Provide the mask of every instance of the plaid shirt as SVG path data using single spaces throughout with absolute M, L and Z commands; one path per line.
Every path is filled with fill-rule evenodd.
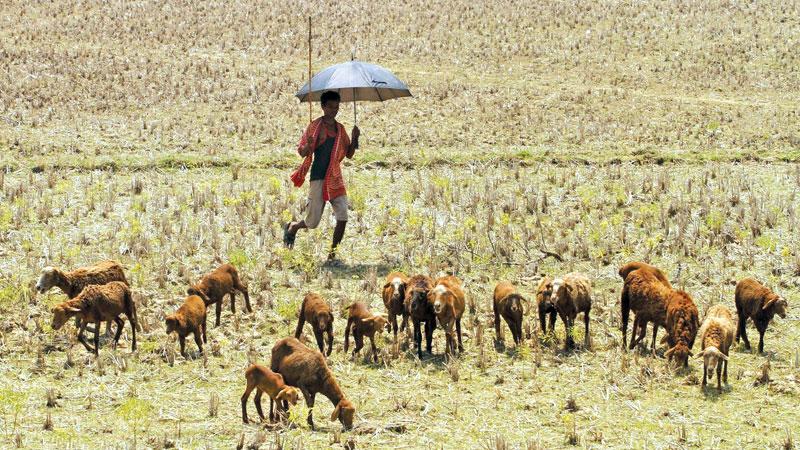
M 323 183 L 323 201 L 328 201 L 346 194 L 340 163 L 345 157 L 350 144 L 350 140 L 342 124 L 336 122 L 337 130 L 337 136 L 333 147 L 329 165 Z M 302 136 L 297 148 L 298 154 L 311 139 L 311 151 L 305 158 L 296 171 L 291 174 L 291 179 L 296 187 L 301 187 L 311 167 L 314 152 L 319 144 L 319 135 L 322 129 L 322 116 L 309 124 Z

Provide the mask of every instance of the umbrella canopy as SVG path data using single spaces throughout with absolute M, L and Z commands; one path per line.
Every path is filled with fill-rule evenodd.
M 310 95 L 308 82 L 295 94 L 301 102 L 310 102 L 319 101 L 322 93 L 326 91 L 335 91 L 340 94 L 342 102 L 363 101 L 383 101 L 395 98 L 412 96 L 408 87 L 388 70 L 377 65 L 354 60 L 328 67 L 317 74 L 311 79 Z

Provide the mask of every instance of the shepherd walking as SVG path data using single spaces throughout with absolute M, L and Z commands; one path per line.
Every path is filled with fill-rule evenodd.
M 348 217 L 348 201 L 340 164 L 345 157 L 352 159 L 358 146 L 360 131 L 356 125 L 352 128 L 352 142 L 342 124 L 336 121 L 341 97 L 337 91 L 325 91 L 320 98 L 323 115 L 310 123 L 301 138 L 297 148 L 299 155 L 304 158 L 302 165 L 290 176 L 296 188 L 302 186 L 308 173 L 310 183 L 305 219 L 298 222 L 290 222 L 284 225 L 283 243 L 289 248 L 293 247 L 297 232 L 304 228 L 315 229 L 319 224 L 327 201 L 331 203 L 336 220 L 336 224 L 328 259 L 333 260 L 336 256 L 336 250 L 343 237 Z

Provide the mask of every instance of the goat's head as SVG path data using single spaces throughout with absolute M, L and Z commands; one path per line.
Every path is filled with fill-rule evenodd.
M 71 306 L 67 303 L 62 303 L 52 308 L 51 312 L 53 313 L 53 321 L 51 326 L 53 330 L 57 330 L 61 328 L 70 318 L 81 312 L 79 308 Z
M 352 429 L 353 422 L 355 413 L 355 408 L 349 400 L 345 399 L 341 399 L 335 408 L 333 412 L 331 417 L 331 421 L 339 420 L 342 423 L 345 430 L 349 430 Z
M 788 302 L 784 298 L 777 295 L 773 294 L 765 301 L 762 307 L 762 310 L 767 310 L 772 309 L 773 313 L 779 315 L 780 317 L 785 319 L 788 307 Z
M 669 360 L 673 360 L 684 367 L 688 367 L 688 358 L 693 355 L 688 347 L 684 342 L 680 341 L 666 352 L 664 356 Z
M 166 316 L 165 320 L 166 328 L 166 334 L 168 335 L 176 331 L 179 325 L 179 321 L 177 317 L 173 314 L 174 315 L 170 315 Z
M 58 271 L 55 267 L 48 266 L 43 269 L 37 282 L 35 287 L 38 293 L 43 294 L 51 288 L 56 285 L 57 280 L 58 276 Z
M 275 399 L 277 401 L 285 400 L 292 405 L 296 404 L 299 400 L 300 395 L 300 391 L 297 387 L 286 386 L 278 393 Z
M 697 358 L 703 357 L 705 366 L 707 371 L 707 376 L 711 378 L 719 363 L 720 365 L 722 361 L 727 361 L 728 357 L 723 353 L 715 346 L 709 346 L 700 352 L 696 357 Z

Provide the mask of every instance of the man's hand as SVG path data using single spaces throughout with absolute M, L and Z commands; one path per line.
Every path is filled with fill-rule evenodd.
M 307 142 L 303 148 L 301 148 L 300 153 L 301 156 L 304 157 L 308 156 L 311 152 L 311 144 Z
M 351 133 L 352 141 L 357 141 L 360 135 L 360 129 L 356 126 L 354 126 Z

